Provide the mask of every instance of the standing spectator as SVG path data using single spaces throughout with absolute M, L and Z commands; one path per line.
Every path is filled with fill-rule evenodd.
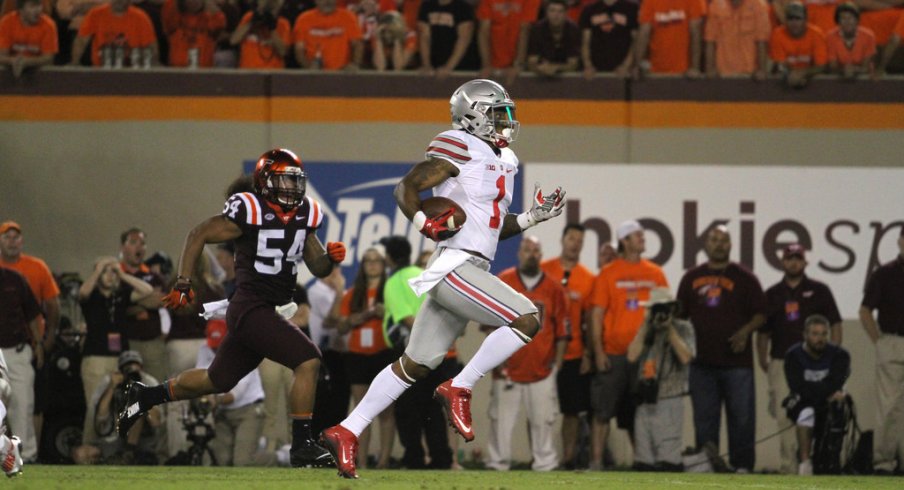
M 42 13 L 41 0 L 17 0 L 17 10 L 9 13 L 0 18 L 0 65 L 8 65 L 12 71 L 14 77 L 19 78 L 26 69 L 52 64 L 58 49 L 58 39 L 56 25 L 51 17 Z
M 625 77 L 629 75 L 634 63 L 635 42 L 638 26 L 638 3 L 628 0 L 597 0 L 585 7 L 580 17 L 580 26 L 582 30 L 582 46 L 581 51 L 585 78 L 592 78 L 597 71 L 612 72 L 619 76 Z
M 349 382 L 344 360 L 347 350 L 347 335 L 341 335 L 334 324 L 327 323 L 327 318 L 337 296 L 344 294 L 345 288 L 345 280 L 340 267 L 336 267 L 327 277 L 317 279 L 308 289 L 308 299 L 310 304 L 309 325 L 312 340 L 320 349 L 322 354 L 321 375 L 327 377 L 328 383 L 318 383 L 318 388 L 312 425 L 313 433 L 318 434 L 324 429 L 337 424 L 347 416 L 351 395 Z
M 248 69 L 285 69 L 285 57 L 292 38 L 290 22 L 278 14 L 284 0 L 261 0 L 255 8 L 244 15 L 230 38 L 230 44 L 234 46 L 240 46 L 239 63 L 239 68 Z
M 439 78 L 445 78 L 454 70 L 465 67 L 468 63 L 466 59 L 474 35 L 475 25 L 475 17 L 473 7 L 464 0 L 425 0 L 421 4 L 418 14 L 418 38 L 422 72 L 429 75 L 435 75 Z
M 109 0 L 55 0 L 55 7 L 52 7 L 56 14 L 54 17 L 60 34 L 59 39 L 60 56 L 57 57 L 56 64 L 69 63 L 73 44 L 84 18 L 91 9 L 109 2 Z M 90 64 L 90 56 L 83 60 Z M 49 15 L 51 12 L 44 12 Z M 79 62 L 72 64 L 80 64 L 80 59 Z
M 763 0 L 713 0 L 709 5 L 704 35 L 706 46 L 705 56 L 706 64 L 706 73 L 708 77 L 741 75 L 750 76 L 759 81 L 765 80 L 767 71 L 767 46 L 771 33 L 768 4 Z
M 566 292 L 559 282 L 543 274 L 540 265 L 542 251 L 539 239 L 533 236 L 524 236 L 518 250 L 518 266 L 501 272 L 498 276 L 504 283 L 523 294 L 535 304 L 540 312 L 541 328 L 528 345 L 516 352 L 501 366 L 495 369 L 489 406 L 490 430 L 488 445 L 487 466 L 497 470 L 509 470 L 511 465 L 511 439 L 521 406 L 525 408 L 529 427 L 532 458 L 531 468 L 536 471 L 551 471 L 559 465 L 554 443 L 553 428 L 558 415 L 558 403 L 554 375 L 561 367 L 568 340 L 568 321 Z
M 740 265 L 730 261 L 731 238 L 727 228 L 723 224 L 713 228 L 707 233 L 705 247 L 708 262 L 687 271 L 680 282 L 678 297 L 682 310 L 692 323 L 698 340 L 696 357 L 690 369 L 690 387 L 694 416 L 697 449 L 707 444 L 719 445 L 722 404 L 726 409 L 730 464 L 738 471 L 752 472 L 755 460 L 755 400 L 753 358 L 750 337 L 765 321 L 765 298 L 758 280 L 752 273 Z
M 653 290 L 647 303 L 645 320 L 629 347 L 627 356 L 630 363 L 639 363 L 638 392 L 638 406 L 634 421 L 635 443 L 634 468 L 639 470 L 682 471 L 682 445 L 684 413 L 684 398 L 688 393 L 688 379 L 689 365 L 696 353 L 696 341 L 693 327 L 689 322 L 676 318 L 678 304 L 664 287 Z
M 636 335 L 643 322 L 645 312 L 641 305 L 649 299 L 650 291 L 657 287 L 669 287 L 662 269 L 658 265 L 641 257 L 645 250 L 644 230 L 638 221 L 629 220 L 620 224 L 617 229 L 620 256 L 602 269 L 595 280 L 590 302 L 593 307 L 590 320 L 590 328 L 596 371 L 591 386 L 591 401 L 594 414 L 591 442 L 591 469 L 602 469 L 606 441 L 610 431 L 610 420 L 617 415 L 620 427 L 632 430 L 634 421 L 631 396 L 634 372 L 627 359 L 628 346 Z
M 89 402 L 105 376 L 118 369 L 118 357 L 123 352 L 129 350 L 128 339 L 123 327 L 127 305 L 153 293 L 153 289 L 151 285 L 123 271 L 119 266 L 119 261 L 114 257 L 106 257 L 98 260 L 92 273 L 81 285 L 78 293 L 79 301 L 86 326 L 86 333 L 82 348 L 82 359 L 80 372 L 84 389 L 86 402 Z M 95 430 L 95 406 L 91 403 L 87 403 L 82 445 L 95 444 L 98 436 Z
M 885 75 L 886 68 L 894 56 L 901 43 L 901 39 L 904 38 L 904 15 L 900 15 L 900 17 L 889 36 L 889 40 L 882 50 L 882 56 L 875 74 L 880 77 Z M 877 39 L 877 44 L 881 44 L 879 39 Z
M 389 69 L 396 71 L 402 71 L 408 67 L 417 51 L 418 43 L 416 31 L 408 29 L 401 15 L 395 11 L 389 11 L 380 15 L 374 36 L 372 40 L 372 66 L 378 71 L 385 71 Z
M 155 292 L 129 305 L 124 325 L 131 349 L 139 352 L 142 356 L 144 370 L 156 379 L 165 379 L 168 369 L 168 365 L 161 317 L 163 280 L 159 275 L 152 273 L 142 261 L 147 252 L 145 232 L 137 228 L 130 228 L 121 234 L 120 265 L 124 271 L 150 284 Z M 167 311 L 163 310 L 164 315 L 170 315 Z
M 512 84 L 525 64 L 530 27 L 538 18 L 541 0 L 482 0 L 477 8 L 476 14 L 478 21 L 477 42 L 481 65 L 479 78 L 491 78 L 494 72 L 504 71 L 507 84 Z
M 803 88 L 813 76 L 824 71 L 827 60 L 827 50 L 823 33 L 817 28 L 807 23 L 807 12 L 803 4 L 795 0 L 785 6 L 786 25 L 775 27 L 772 33 L 770 44 L 771 59 L 776 63 L 778 71 L 784 75 L 786 83 L 793 88 Z
M 565 0 L 549 0 L 546 6 L 546 17 L 533 24 L 530 32 L 527 63 L 529 70 L 541 76 L 552 77 L 558 74 L 575 71 L 578 67 L 581 43 L 581 31 L 575 23 L 568 19 Z
M 832 344 L 840 345 L 842 338 L 841 317 L 832 292 L 826 284 L 809 278 L 805 273 L 806 266 L 805 249 L 799 244 L 791 244 L 784 248 L 782 258 L 784 277 L 780 282 L 766 290 L 767 305 L 766 322 L 757 335 L 757 353 L 760 366 L 769 378 L 769 412 L 777 421 L 779 431 L 792 425 L 779 405 L 790 394 L 785 378 L 784 362 L 787 351 L 804 336 L 804 321 L 815 314 L 823 315 L 830 320 Z M 781 438 L 781 471 L 792 475 L 798 471 L 795 434 L 791 431 L 783 431 Z
M 118 68 L 128 65 L 134 66 L 154 64 L 159 60 L 157 43 L 153 25 L 148 15 L 138 8 L 130 5 L 130 0 L 110 0 L 109 4 L 100 5 L 91 9 L 83 21 L 73 44 L 70 64 L 79 65 L 85 49 L 91 44 L 91 64 L 96 67 L 100 66 Z
M 590 412 L 590 389 L 592 362 L 590 342 L 585 342 L 584 316 L 587 311 L 589 299 L 593 288 L 594 276 L 579 260 L 584 241 L 585 229 L 581 224 L 569 223 L 564 227 L 561 239 L 561 253 L 559 257 L 549 259 L 541 263 L 542 270 L 549 278 L 560 283 L 566 290 L 568 301 L 568 336 L 570 337 L 556 381 L 560 412 L 563 416 L 562 425 L 562 464 L 567 469 L 574 469 L 577 463 L 576 459 L 578 439 L 583 421 L 581 415 Z
M 860 11 L 856 4 L 849 2 L 845 2 L 837 6 L 835 13 L 836 28 L 828 31 L 826 38 L 828 67 L 830 72 L 840 74 L 843 78 L 852 80 L 861 74 L 873 75 L 876 52 L 876 41 L 875 36 L 871 30 L 860 26 Z
M 254 456 L 262 430 L 264 417 L 263 403 L 264 393 L 258 369 L 254 369 L 244 377 L 228 392 L 211 395 L 214 407 L 215 438 L 211 441 L 211 448 L 219 465 L 228 466 L 248 466 L 254 463 Z M 208 368 L 212 362 L 216 352 L 227 333 L 226 321 L 221 320 L 210 320 L 206 328 L 206 342 L 199 347 L 195 368 Z
M 683 74 L 689 78 L 697 78 L 701 77 L 702 31 L 702 24 L 707 8 L 704 0 L 646 0 L 641 3 L 639 15 L 640 26 L 636 45 L 635 76 L 639 76 L 648 72 L 659 74 Z
M 295 43 L 294 47 L 296 59 L 302 68 L 320 70 L 340 70 L 353 71 L 358 69 L 363 59 L 362 33 L 356 15 L 345 8 L 337 7 L 336 0 L 315 0 L 316 7 L 299 15 L 295 22 L 294 32 Z
M 827 412 L 839 409 L 846 398 L 842 387 L 850 374 L 850 356 L 846 350 L 829 341 L 830 320 L 818 313 L 806 318 L 803 333 L 803 342 L 798 342 L 787 351 L 784 364 L 784 375 L 791 392 L 783 404 L 787 409 L 787 418 L 795 422 L 800 461 L 798 471 L 799 475 L 813 475 L 812 450 L 815 435 L 821 435 L 827 420 Z M 839 465 L 837 454 L 834 459 L 834 465 Z
M 349 333 L 346 367 L 351 385 L 351 392 L 356 405 L 360 403 L 365 393 L 376 375 L 395 358 L 393 351 L 389 348 L 384 338 L 382 324 L 385 312 L 383 296 L 386 279 L 386 263 L 384 258 L 376 248 L 369 248 L 364 254 L 353 286 L 341 296 L 337 296 L 330 314 L 331 322 L 335 322 L 338 332 L 342 334 Z M 392 409 L 388 409 L 379 414 L 380 440 L 380 447 L 377 467 L 383 469 L 388 467 L 395 436 L 395 421 Z M 360 449 L 357 465 L 366 468 L 370 439 L 370 432 L 368 427 L 360 436 Z
M 3 292 L 3 301 L 0 301 L 0 351 L 6 361 L 7 375 L 3 377 L 8 380 L 10 391 L 7 423 L 11 432 L 22 435 L 23 444 L 21 450 L 23 459 L 33 461 L 37 454 L 37 442 L 33 417 L 34 403 L 35 369 L 32 364 L 33 360 L 39 370 L 43 367 L 44 351 L 35 339 L 39 339 L 40 307 L 25 278 L 20 273 L 0 266 L 0 287 Z
M 448 469 L 452 466 L 453 458 L 446 427 L 446 418 L 441 406 L 433 397 L 433 392 L 442 382 L 458 373 L 458 363 L 454 356 L 447 355 L 438 368 L 429 374 L 427 378 L 402 394 L 397 400 L 395 406 L 395 418 L 403 423 L 397 424 L 400 441 L 405 448 L 402 465 L 410 469 L 426 469 L 427 465 L 422 440 L 426 442 L 430 462 L 429 469 Z M 379 241 L 385 247 L 390 271 L 384 290 L 385 312 L 383 324 L 387 342 L 398 352 L 403 352 L 407 342 L 407 332 L 411 331 L 417 313 L 426 297 L 416 295 L 407 281 L 421 274 L 424 269 L 410 264 L 412 248 L 408 239 L 403 236 L 393 235 Z M 399 335 L 395 332 L 406 332 Z
M 898 239 L 899 255 L 893 260 L 875 269 L 869 277 L 859 312 L 859 317 L 868 336 L 875 345 L 877 402 L 877 420 L 879 425 L 876 431 L 877 440 L 874 447 L 874 461 L 877 472 L 888 473 L 904 470 L 904 412 L 904 347 L 904 301 L 900 301 L 904 294 L 904 226 Z M 875 309 L 878 313 L 878 319 L 872 315 Z
M 194 68 L 203 67 L 212 67 L 214 63 L 214 54 L 219 35 L 226 27 L 226 16 L 214 0 L 165 0 L 162 11 L 162 24 L 169 43 L 168 60 L 169 66 Z
M 38 336 L 33 339 L 35 345 L 46 354 L 52 351 L 57 335 L 60 319 L 59 289 L 51 271 L 43 260 L 23 253 L 23 237 L 21 227 L 12 220 L 0 224 L 0 266 L 17 271 L 25 277 L 34 296 L 39 303 L 43 315 L 38 318 Z M 25 444 L 22 455 L 25 461 L 33 461 L 37 455 L 36 441 L 40 441 L 43 424 L 43 413 L 48 393 L 46 393 L 46 372 L 38 366 L 34 381 L 33 414 L 34 434 L 20 432 Z
M 609 242 L 601 244 L 598 250 L 598 263 L 597 265 L 599 270 L 600 270 L 618 257 L 617 246 L 613 246 L 613 244 Z

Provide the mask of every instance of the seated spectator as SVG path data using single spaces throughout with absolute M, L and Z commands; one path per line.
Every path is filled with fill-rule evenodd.
M 120 68 L 129 65 L 135 66 L 142 65 L 147 66 L 158 62 L 158 49 L 153 25 L 149 17 L 143 11 L 130 5 L 130 0 L 113 0 L 108 4 L 97 6 L 89 11 L 79 29 L 78 35 L 74 42 L 70 64 L 78 66 L 86 48 L 91 42 L 91 62 L 93 66 Z
M 676 318 L 678 306 L 666 288 L 658 288 L 651 291 L 650 299 L 647 303 L 644 322 L 629 346 L 627 356 L 629 362 L 638 364 L 637 396 L 639 405 L 634 418 L 634 468 L 643 471 L 653 470 L 682 471 L 682 446 L 684 397 L 688 395 L 689 365 L 695 356 L 696 348 L 695 332 L 690 322 Z
M 72 46 L 78 34 L 79 29 L 86 15 L 93 8 L 108 3 L 110 0 L 56 0 L 55 4 L 56 17 L 55 17 L 60 35 L 59 39 L 61 52 L 63 49 L 65 52 L 58 56 L 58 63 L 68 63 L 72 50 Z M 85 62 L 90 64 L 90 57 Z
M 259 371 L 254 369 L 237 383 L 229 392 L 212 395 L 210 399 L 214 408 L 215 433 L 216 437 L 212 440 L 211 447 L 219 465 L 228 466 L 248 466 L 254 464 L 254 457 L 263 428 L 264 413 L 263 404 L 264 394 Z M 218 349 L 227 333 L 226 321 L 220 320 L 210 320 L 206 328 L 206 344 L 202 345 L 198 351 L 196 368 L 206 368 L 210 366 Z
M 397 12 L 392 11 L 381 14 L 372 43 L 372 65 L 378 71 L 384 71 L 390 69 L 400 72 L 408 67 L 417 51 L 418 42 L 416 32 L 407 29 L 403 17 Z
M 58 49 L 58 42 L 56 26 L 53 20 L 47 15 L 42 13 L 42 5 L 40 0 L 17 0 L 17 10 L 9 13 L 0 18 L 0 65 L 9 66 L 15 78 L 19 78 L 26 69 L 51 64 Z
M 639 77 L 647 72 L 658 74 L 683 74 L 689 78 L 697 78 L 701 77 L 702 33 L 702 23 L 707 11 L 705 0 L 646 0 L 641 3 L 639 15 L 639 29 L 636 47 L 636 63 L 634 76 Z
M 835 27 L 834 15 L 836 7 L 846 0 L 775 0 L 774 4 L 777 12 L 784 13 L 787 5 L 793 1 L 800 1 L 804 6 L 806 10 L 808 23 L 816 27 L 825 34 Z M 781 24 L 786 23 L 786 16 L 776 14 Z
M 17 10 L 19 1 L 17 0 L 3 0 L 0 9 L 0 17 Z M 54 3 L 50 0 L 39 0 L 42 6 L 41 12 L 49 16 L 53 16 L 54 10 Z
M 363 59 L 362 33 L 356 15 L 347 9 L 338 7 L 335 0 L 315 0 L 316 7 L 299 15 L 295 22 L 294 31 L 295 44 L 294 46 L 296 59 L 302 68 L 318 70 L 340 70 L 353 71 L 358 69 Z
M 785 357 L 784 371 L 791 395 L 782 402 L 788 413 L 788 418 L 796 423 L 800 458 L 799 475 L 813 475 L 813 464 L 811 458 L 811 450 L 814 445 L 814 434 L 819 435 L 826 421 L 827 413 L 846 400 L 843 386 L 850 374 L 850 356 L 846 350 L 828 342 L 830 327 L 830 321 L 822 315 L 812 315 L 805 320 L 803 341 L 790 348 Z
M 882 51 L 881 60 L 875 74 L 880 77 L 884 76 L 887 66 L 894 56 L 901 43 L 901 39 L 904 38 L 904 14 L 902 14 L 899 19 Z M 881 44 L 877 36 L 877 44 Z
M 875 37 L 869 29 L 859 26 L 860 12 L 858 7 L 852 2 L 846 2 L 838 5 L 834 18 L 839 26 L 829 31 L 826 37 L 827 51 L 827 57 L 830 72 L 839 74 L 846 79 L 853 79 L 862 74 L 873 74 L 874 62 L 876 54 L 876 44 Z
M 81 375 L 86 402 L 90 400 L 105 376 L 117 369 L 119 355 L 130 348 L 122 324 L 129 304 L 153 293 L 153 287 L 148 283 L 123 271 L 119 266 L 119 260 L 114 257 L 105 257 L 97 261 L 93 272 L 81 285 L 78 292 L 79 303 L 85 320 L 86 334 L 82 349 Z M 86 416 L 83 433 L 82 444 L 93 444 L 97 438 L 95 430 L 95 406 L 88 403 L 86 409 Z
M 240 46 L 239 63 L 238 67 L 245 69 L 285 69 L 285 58 L 288 48 L 291 44 L 291 27 L 288 20 L 278 15 L 284 0 L 262 0 L 257 5 L 255 9 L 245 13 L 236 29 L 230 37 L 230 44 L 234 46 Z
M 794 88 L 803 88 L 813 76 L 823 72 L 827 61 L 826 43 L 822 32 L 817 28 L 807 23 L 807 12 L 803 4 L 798 1 L 793 1 L 786 6 L 785 10 L 786 24 L 775 28 L 772 33 L 770 44 L 771 58 L 776 64 L 777 70 L 784 75 L 786 84 Z
M 546 7 L 546 18 L 537 22 L 532 26 L 529 39 L 527 64 L 529 70 L 541 76 L 552 77 L 562 73 L 575 71 L 578 67 L 581 42 L 581 32 L 577 25 L 567 17 L 566 0 L 549 0 Z
M 584 7 L 579 23 L 582 30 L 582 46 L 581 51 L 585 78 L 592 78 L 596 71 L 610 72 L 614 71 L 617 76 L 627 77 L 634 64 L 635 38 L 638 27 L 638 3 L 628 0 L 599 0 Z
M 588 6 L 595 3 L 600 0 L 566 0 L 567 12 L 568 18 L 577 24 L 580 24 L 580 20 L 583 10 Z
M 714 0 L 710 3 L 704 36 L 706 43 L 706 73 L 708 77 L 741 75 L 752 76 L 757 80 L 765 80 L 767 71 L 767 46 L 771 33 L 768 4 L 763 0 Z
M 89 403 L 95 407 L 95 430 L 101 438 L 95 444 L 75 449 L 85 459 L 77 462 L 90 464 L 95 463 L 135 465 L 133 464 L 157 464 L 155 452 L 162 436 L 162 412 L 159 407 L 154 407 L 132 427 L 126 437 L 121 438 L 116 430 L 116 419 L 119 412 L 125 408 L 125 386 L 132 381 L 139 381 L 146 384 L 156 384 L 156 380 L 144 371 L 142 357 L 137 351 L 129 350 L 121 353 L 118 359 L 118 368 L 105 376 L 95 391 Z
M 163 28 L 169 42 L 169 66 L 194 68 L 203 67 L 212 67 L 214 63 L 214 54 L 219 34 L 226 28 L 226 17 L 214 0 L 166 0 L 163 6 L 162 15 Z
M 474 35 L 475 25 L 473 7 L 464 0 L 425 0 L 421 5 L 418 14 L 418 38 L 422 73 L 444 79 L 454 70 L 463 68 Z

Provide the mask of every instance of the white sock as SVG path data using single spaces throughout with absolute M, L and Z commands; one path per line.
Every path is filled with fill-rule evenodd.
M 379 373 L 373 380 L 363 399 L 340 425 L 352 432 L 357 438 L 375 418 L 411 386 L 398 377 L 392 370 L 392 363 Z
M 454 387 L 472 389 L 478 380 L 493 369 L 507 360 L 510 356 L 528 343 L 530 339 L 509 327 L 501 327 L 492 332 L 483 342 L 477 352 L 458 375 L 453 378 L 451 385 Z

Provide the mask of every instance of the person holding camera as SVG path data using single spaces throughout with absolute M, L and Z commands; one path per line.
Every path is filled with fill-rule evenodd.
M 239 68 L 250 69 L 285 69 L 285 57 L 288 47 L 291 43 L 291 27 L 288 20 L 278 15 L 283 4 L 283 0 L 261 0 L 255 9 L 245 13 L 230 39 L 230 44 L 234 46 L 240 46 Z
M 847 397 L 842 387 L 850 374 L 850 354 L 844 349 L 828 341 L 831 328 L 830 320 L 823 315 L 813 314 L 806 319 L 804 325 L 803 342 L 799 342 L 789 349 L 785 357 L 784 371 L 791 394 L 783 401 L 789 419 L 795 422 L 799 449 L 800 462 L 798 471 L 799 475 L 813 475 L 814 467 L 811 457 L 811 450 L 814 445 L 814 434 L 818 437 L 823 434 L 829 417 L 838 422 L 844 418 L 837 416 L 839 410 L 843 410 Z M 840 461 L 836 452 L 833 463 L 831 455 L 824 461 L 829 468 L 820 469 L 836 469 Z
M 689 365 L 696 353 L 696 340 L 693 327 L 690 322 L 675 317 L 678 306 L 666 288 L 656 288 L 651 291 L 644 322 L 628 349 L 627 356 L 628 361 L 639 365 L 637 389 L 637 408 L 634 421 L 635 443 L 634 466 L 636 470 L 682 471 L 682 443 L 684 412 L 684 402 L 682 398 L 688 394 Z
M 118 369 L 112 372 L 100 383 L 89 403 L 95 408 L 94 427 L 99 437 L 93 456 L 88 462 L 103 461 L 108 464 L 157 464 L 156 451 L 162 435 L 163 414 L 159 407 L 154 407 L 135 423 L 124 437 L 120 437 L 116 430 L 116 416 L 125 406 L 127 385 L 136 381 L 152 385 L 159 383 L 154 377 L 143 371 L 143 360 L 141 354 L 134 350 L 128 350 L 121 353 L 118 360 Z

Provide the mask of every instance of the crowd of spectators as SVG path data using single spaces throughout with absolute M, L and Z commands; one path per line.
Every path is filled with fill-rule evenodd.
M 516 266 L 498 275 L 541 307 L 542 327 L 533 341 L 493 372 L 486 453 L 479 463 L 496 470 L 512 469 L 512 439 L 521 406 L 527 413 L 533 470 L 589 468 L 597 471 L 613 464 L 605 451 L 613 420 L 630 434 L 636 470 L 678 471 L 696 462 L 682 449 L 685 397 L 690 396 L 696 448 L 712 469 L 751 472 L 755 467 L 756 406 L 754 372 L 758 366 L 767 374 L 770 396 L 766 403 L 781 435 L 781 472 L 805 474 L 838 470 L 838 457 L 824 459 L 825 427 L 841 420 L 852 401 L 843 387 L 850 373 L 851 357 L 842 347 L 841 315 L 829 286 L 806 275 L 808 250 L 796 243 L 781 252 L 782 280 L 764 290 L 754 273 L 730 259 L 732 239 L 725 225 L 713 226 L 705 235 L 706 262 L 684 272 L 673 293 L 661 267 L 645 258 L 645 229 L 631 219 L 616 227 L 616 244 L 601 244 L 597 274 L 579 262 L 586 230 L 578 223 L 564 226 L 559 256 L 545 259 L 539 239 L 525 235 L 519 247 Z M 0 280 L 10 292 L 9 301 L 0 302 L 0 345 L 8 365 L 11 429 L 23 438 L 22 455 L 28 461 L 95 463 L 269 465 L 288 464 L 289 418 L 286 393 L 292 380 L 288 369 L 266 360 L 230 392 L 156 408 L 122 438 L 112 428 L 128 381 L 164 379 L 186 367 L 207 365 L 226 333 L 224 321 L 203 315 L 203 304 L 227 299 L 234 280 L 234 251 L 228 243 L 204 252 L 192 277 L 198 297 L 186 312 L 162 308 L 162 292 L 173 282 L 171 261 L 162 251 L 148 256 L 146 233 L 135 227 L 121 233 L 119 256 L 98 258 L 90 275 L 74 287 L 54 279 L 44 261 L 24 253 L 23 227 L 9 220 L 0 226 Z M 361 398 L 376 373 L 403 349 L 421 301 L 404 283 L 424 268 L 430 252 L 415 257 L 406 238 L 392 235 L 367 250 L 349 287 L 338 270 L 295 292 L 296 311 L 285 314 L 320 346 L 323 357 L 313 425 L 317 432 L 342 419 Z M 901 357 L 904 232 L 902 228 L 899 258 L 872 271 L 858 315 L 876 349 L 878 431 L 875 452 L 876 471 L 901 471 L 903 454 Z M 362 434 L 359 466 L 451 469 L 463 467 L 457 437 L 447 432 L 444 414 L 430 395 L 441 380 L 462 368 L 453 346 L 434 380 L 429 377 L 379 416 L 379 446 Z M 83 437 L 60 455 L 56 432 L 41 438 L 41 428 L 60 428 L 42 418 L 50 391 L 61 400 L 74 385 L 79 393 L 65 410 L 80 417 L 75 422 Z M 718 459 L 723 406 L 728 434 L 727 462 Z M 405 452 L 400 462 L 390 458 L 397 432 Z M 70 373 L 63 385 L 54 385 L 58 370 Z M 561 413 L 561 434 L 552 433 Z
M 771 74 L 783 77 L 791 87 L 803 87 L 815 74 L 830 73 L 846 78 L 883 76 L 893 59 L 904 33 L 904 9 L 894 0 L 650 0 L 55 0 L 4 0 L 0 25 L 0 64 L 9 66 L 16 78 L 30 67 L 52 64 L 118 69 L 163 66 L 186 68 L 299 69 L 312 70 L 419 70 L 422 74 L 443 78 L 453 71 L 477 71 L 480 77 L 512 81 L 524 70 L 546 78 L 574 72 L 591 79 L 597 72 L 637 78 L 653 74 L 679 74 L 689 78 L 749 76 L 760 81 Z

